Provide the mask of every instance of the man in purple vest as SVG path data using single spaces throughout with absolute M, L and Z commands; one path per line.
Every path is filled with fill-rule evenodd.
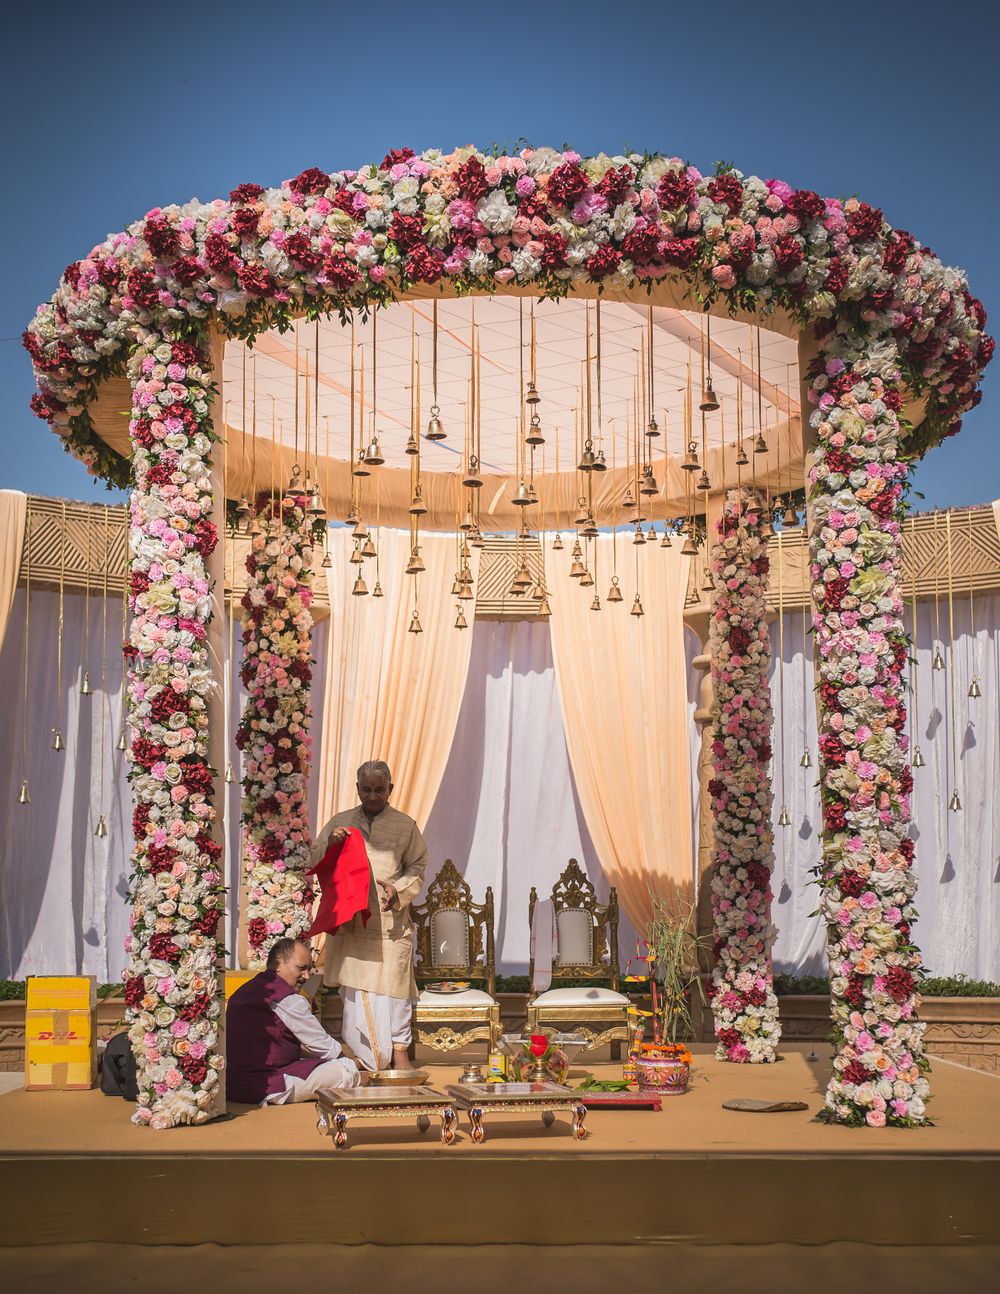
M 265 969 L 240 987 L 229 1000 L 226 1019 L 227 1098 L 234 1103 L 275 1104 L 312 1100 L 322 1088 L 353 1088 L 361 1082 L 355 1062 L 342 1056 L 341 1044 L 325 1031 L 298 990 L 312 974 L 312 958 L 308 945 L 297 939 L 281 938 L 271 946 Z

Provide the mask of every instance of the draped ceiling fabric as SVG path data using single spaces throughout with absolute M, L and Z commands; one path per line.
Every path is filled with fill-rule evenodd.
M 18 491 L 0 489 L 0 646 L 3 642 L 16 588 L 22 553 L 26 515 L 27 495 Z
M 551 621 L 553 654 L 571 761 L 585 819 L 603 868 L 634 925 L 643 929 L 652 909 L 652 897 L 693 899 L 694 881 L 690 826 L 690 788 L 689 721 L 683 611 L 689 567 L 677 544 L 666 550 L 648 544 L 637 557 L 644 616 L 630 615 L 635 586 L 634 545 L 618 536 L 618 570 L 626 600 L 610 607 L 605 597 L 612 578 L 612 537 L 596 539 L 595 587 L 580 589 L 568 578 L 569 548 L 548 557 L 553 612 Z M 597 613 L 589 608 L 595 592 L 600 594 L 604 609 Z
M 452 859 L 470 886 L 474 899 L 481 902 L 489 885 L 494 893 L 497 962 L 505 974 L 527 974 L 529 959 L 528 898 L 533 884 L 541 897 L 548 895 L 570 858 L 577 858 L 595 888 L 599 901 L 607 901 L 609 885 L 587 828 L 574 782 L 553 665 L 549 625 L 538 620 L 480 621 L 474 625 L 468 679 L 454 741 L 439 793 L 424 830 L 432 859 L 427 874 L 429 882 L 447 857 Z M 623 966 L 634 951 L 636 935 L 625 913 L 620 914 L 619 943 Z
M 340 528 L 329 531 L 332 565 L 327 571 L 331 613 L 325 691 L 322 706 L 321 756 L 315 769 L 318 786 L 318 825 L 356 803 L 356 769 L 366 759 L 386 760 L 394 779 L 393 803 L 423 826 L 431 811 L 449 755 L 465 687 L 471 648 L 471 632 L 455 630 L 455 602 L 450 593 L 456 570 L 455 536 L 421 535 L 420 550 L 427 572 L 416 577 L 403 574 L 411 551 L 408 532 L 382 529 L 377 537 L 383 599 L 370 596 L 375 582 L 374 562 L 364 564 L 369 596 L 353 597 L 350 591 L 359 568 L 348 561 L 354 545 L 350 530 Z M 423 633 L 408 632 L 416 592 Z M 469 562 L 474 580 L 478 575 L 479 551 L 473 548 Z

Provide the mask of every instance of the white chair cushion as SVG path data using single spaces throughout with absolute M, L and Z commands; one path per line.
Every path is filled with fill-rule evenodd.
M 430 935 L 432 962 L 434 967 L 456 967 L 467 966 L 469 959 L 470 928 L 468 915 L 462 911 L 454 909 L 440 909 L 432 914 L 430 921 Z
M 530 1006 L 557 1006 L 562 1007 L 596 1005 L 616 1006 L 629 1004 L 630 999 L 625 995 L 606 988 L 596 986 L 583 988 L 555 988 L 542 993 L 530 1002 Z
M 560 966 L 588 966 L 593 960 L 594 922 L 590 911 L 582 909 L 563 909 L 556 914 L 556 923 L 557 961 Z
M 488 1005 L 493 1004 L 494 1000 L 489 994 L 481 990 L 469 989 L 454 993 L 443 993 L 425 989 L 419 992 L 418 1005 L 440 1007 L 462 1007 Z

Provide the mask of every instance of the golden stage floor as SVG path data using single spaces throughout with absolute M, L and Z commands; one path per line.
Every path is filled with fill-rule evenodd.
M 591 1110 L 586 1141 L 576 1141 L 564 1116 L 547 1130 L 539 1117 L 489 1114 L 484 1145 L 473 1145 L 464 1115 L 455 1145 L 444 1147 L 434 1127 L 422 1137 L 411 1120 L 385 1123 L 351 1120 L 349 1149 L 341 1151 L 317 1132 L 315 1107 L 235 1108 L 231 1121 L 156 1133 L 130 1125 L 128 1104 L 98 1093 L 9 1093 L 0 1097 L 0 1246 L 94 1243 L 261 1245 L 251 1200 L 269 1197 L 269 1243 L 380 1245 L 649 1245 L 816 1244 L 973 1245 L 1000 1244 L 1000 1079 L 939 1060 L 933 1068 L 933 1127 L 921 1129 L 849 1129 L 813 1123 L 829 1073 L 829 1056 L 809 1062 L 810 1044 L 789 1044 L 779 1065 L 736 1067 L 714 1061 L 709 1045 L 697 1046 L 690 1093 L 664 1100 L 661 1112 Z M 721 1103 L 736 1096 L 805 1101 L 806 1113 L 756 1114 L 724 1111 Z M 439 1089 L 459 1075 L 455 1064 L 431 1070 L 431 1084 Z M 621 1074 L 619 1065 L 592 1065 L 596 1075 Z M 386 1200 L 421 1202 L 421 1207 L 386 1207 Z

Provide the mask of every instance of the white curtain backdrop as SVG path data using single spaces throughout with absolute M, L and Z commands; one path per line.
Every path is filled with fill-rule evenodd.
M 951 733 L 952 663 L 949 659 L 947 600 L 942 597 L 936 617 L 933 602 L 918 605 L 916 643 L 917 723 L 912 692 L 909 704 L 911 739 L 919 744 L 927 766 L 914 771 L 912 834 L 916 842 L 915 867 L 918 879 L 916 939 L 930 973 L 1000 980 L 1000 766 L 1000 597 L 979 598 L 975 604 L 976 637 L 972 639 L 968 596 L 954 600 L 956 646 L 953 651 L 956 770 L 952 764 Z M 791 973 L 826 974 L 825 941 L 819 918 L 812 917 L 819 895 L 809 871 L 818 861 L 820 822 L 811 634 L 804 669 L 800 612 L 785 613 L 783 707 L 777 662 L 780 635 L 778 623 L 772 626 L 774 666 L 771 677 L 776 717 L 774 790 L 776 967 Z M 940 641 L 948 670 L 931 669 L 935 642 Z M 974 669 L 979 675 L 982 698 L 974 701 L 967 695 Z M 793 823 L 787 829 L 776 825 L 783 796 Z M 956 786 L 963 806 L 960 812 L 948 811 L 948 802 Z M 812 768 L 798 766 L 805 745 L 811 750 Z
M 431 854 L 428 881 L 449 857 L 468 881 L 475 899 L 482 902 L 487 884 L 494 888 L 497 960 L 503 974 L 526 974 L 529 958 L 528 898 L 531 885 L 545 898 L 572 856 L 580 862 L 602 901 L 607 899 L 608 885 L 596 857 L 578 801 L 569 760 L 547 623 L 529 621 L 475 622 L 468 679 L 452 750 L 438 796 L 424 830 Z M 635 950 L 635 933 L 623 912 L 618 933 L 622 966 Z
M 54 592 L 32 592 L 28 709 L 28 764 L 22 771 L 21 686 L 24 662 L 24 590 L 18 590 L 0 657 L 0 965 L 0 977 L 82 972 L 113 981 L 122 973 L 131 831 L 131 799 L 117 742 L 120 719 L 119 607 L 109 600 L 105 690 L 100 691 L 101 600 L 92 596 L 88 667 L 95 694 L 85 699 L 79 691 L 83 667 L 83 596 L 66 595 L 62 703 L 55 690 L 58 598 Z M 426 828 L 434 869 L 449 855 L 464 870 L 477 897 L 492 883 L 497 903 L 498 954 L 504 973 L 523 973 L 528 960 L 527 893 L 532 883 L 544 895 L 571 856 L 578 857 L 603 897 L 607 890 L 574 793 L 545 624 L 478 622 L 474 627 L 469 679 L 449 764 Z M 961 813 L 951 813 L 950 674 L 931 671 L 935 625 L 933 601 L 919 608 L 917 640 L 920 744 L 927 766 L 915 772 L 914 813 L 919 920 L 915 933 L 930 970 L 1000 980 L 1000 631 L 1000 597 L 976 599 L 976 649 L 972 649 L 968 598 L 955 598 L 955 709 Z M 776 828 L 775 914 L 778 968 L 803 974 L 824 972 L 823 931 L 813 917 L 818 895 L 809 872 L 817 860 L 819 822 L 810 636 L 804 693 L 800 618 L 797 612 L 785 615 L 784 709 L 775 672 L 776 752 L 785 728 L 784 793 L 793 826 Z M 230 884 L 236 876 L 240 787 L 229 787 Z M 322 695 L 328 624 L 314 634 L 314 700 Z M 58 715 L 68 749 L 59 755 L 49 746 Z M 623 960 L 632 954 L 635 937 L 623 920 L 620 943 Z M 983 698 L 967 698 L 975 654 Z M 92 835 L 102 806 L 110 829 L 105 841 Z M 103 806 L 99 804 L 102 714 L 105 718 Z M 947 601 L 939 607 L 942 643 L 947 656 Z M 27 775 L 31 806 L 17 804 L 18 787 Z M 814 767 L 798 767 L 804 741 L 808 743 Z M 776 776 L 775 816 L 781 810 L 781 771 Z M 235 911 L 228 927 L 228 947 L 235 948 Z M 691 670 L 691 713 L 700 676 Z M 316 719 L 314 761 L 322 759 Z M 243 697 L 238 692 L 233 707 L 234 729 Z M 694 769 L 697 734 L 691 724 Z M 697 646 L 688 634 L 689 656 Z

